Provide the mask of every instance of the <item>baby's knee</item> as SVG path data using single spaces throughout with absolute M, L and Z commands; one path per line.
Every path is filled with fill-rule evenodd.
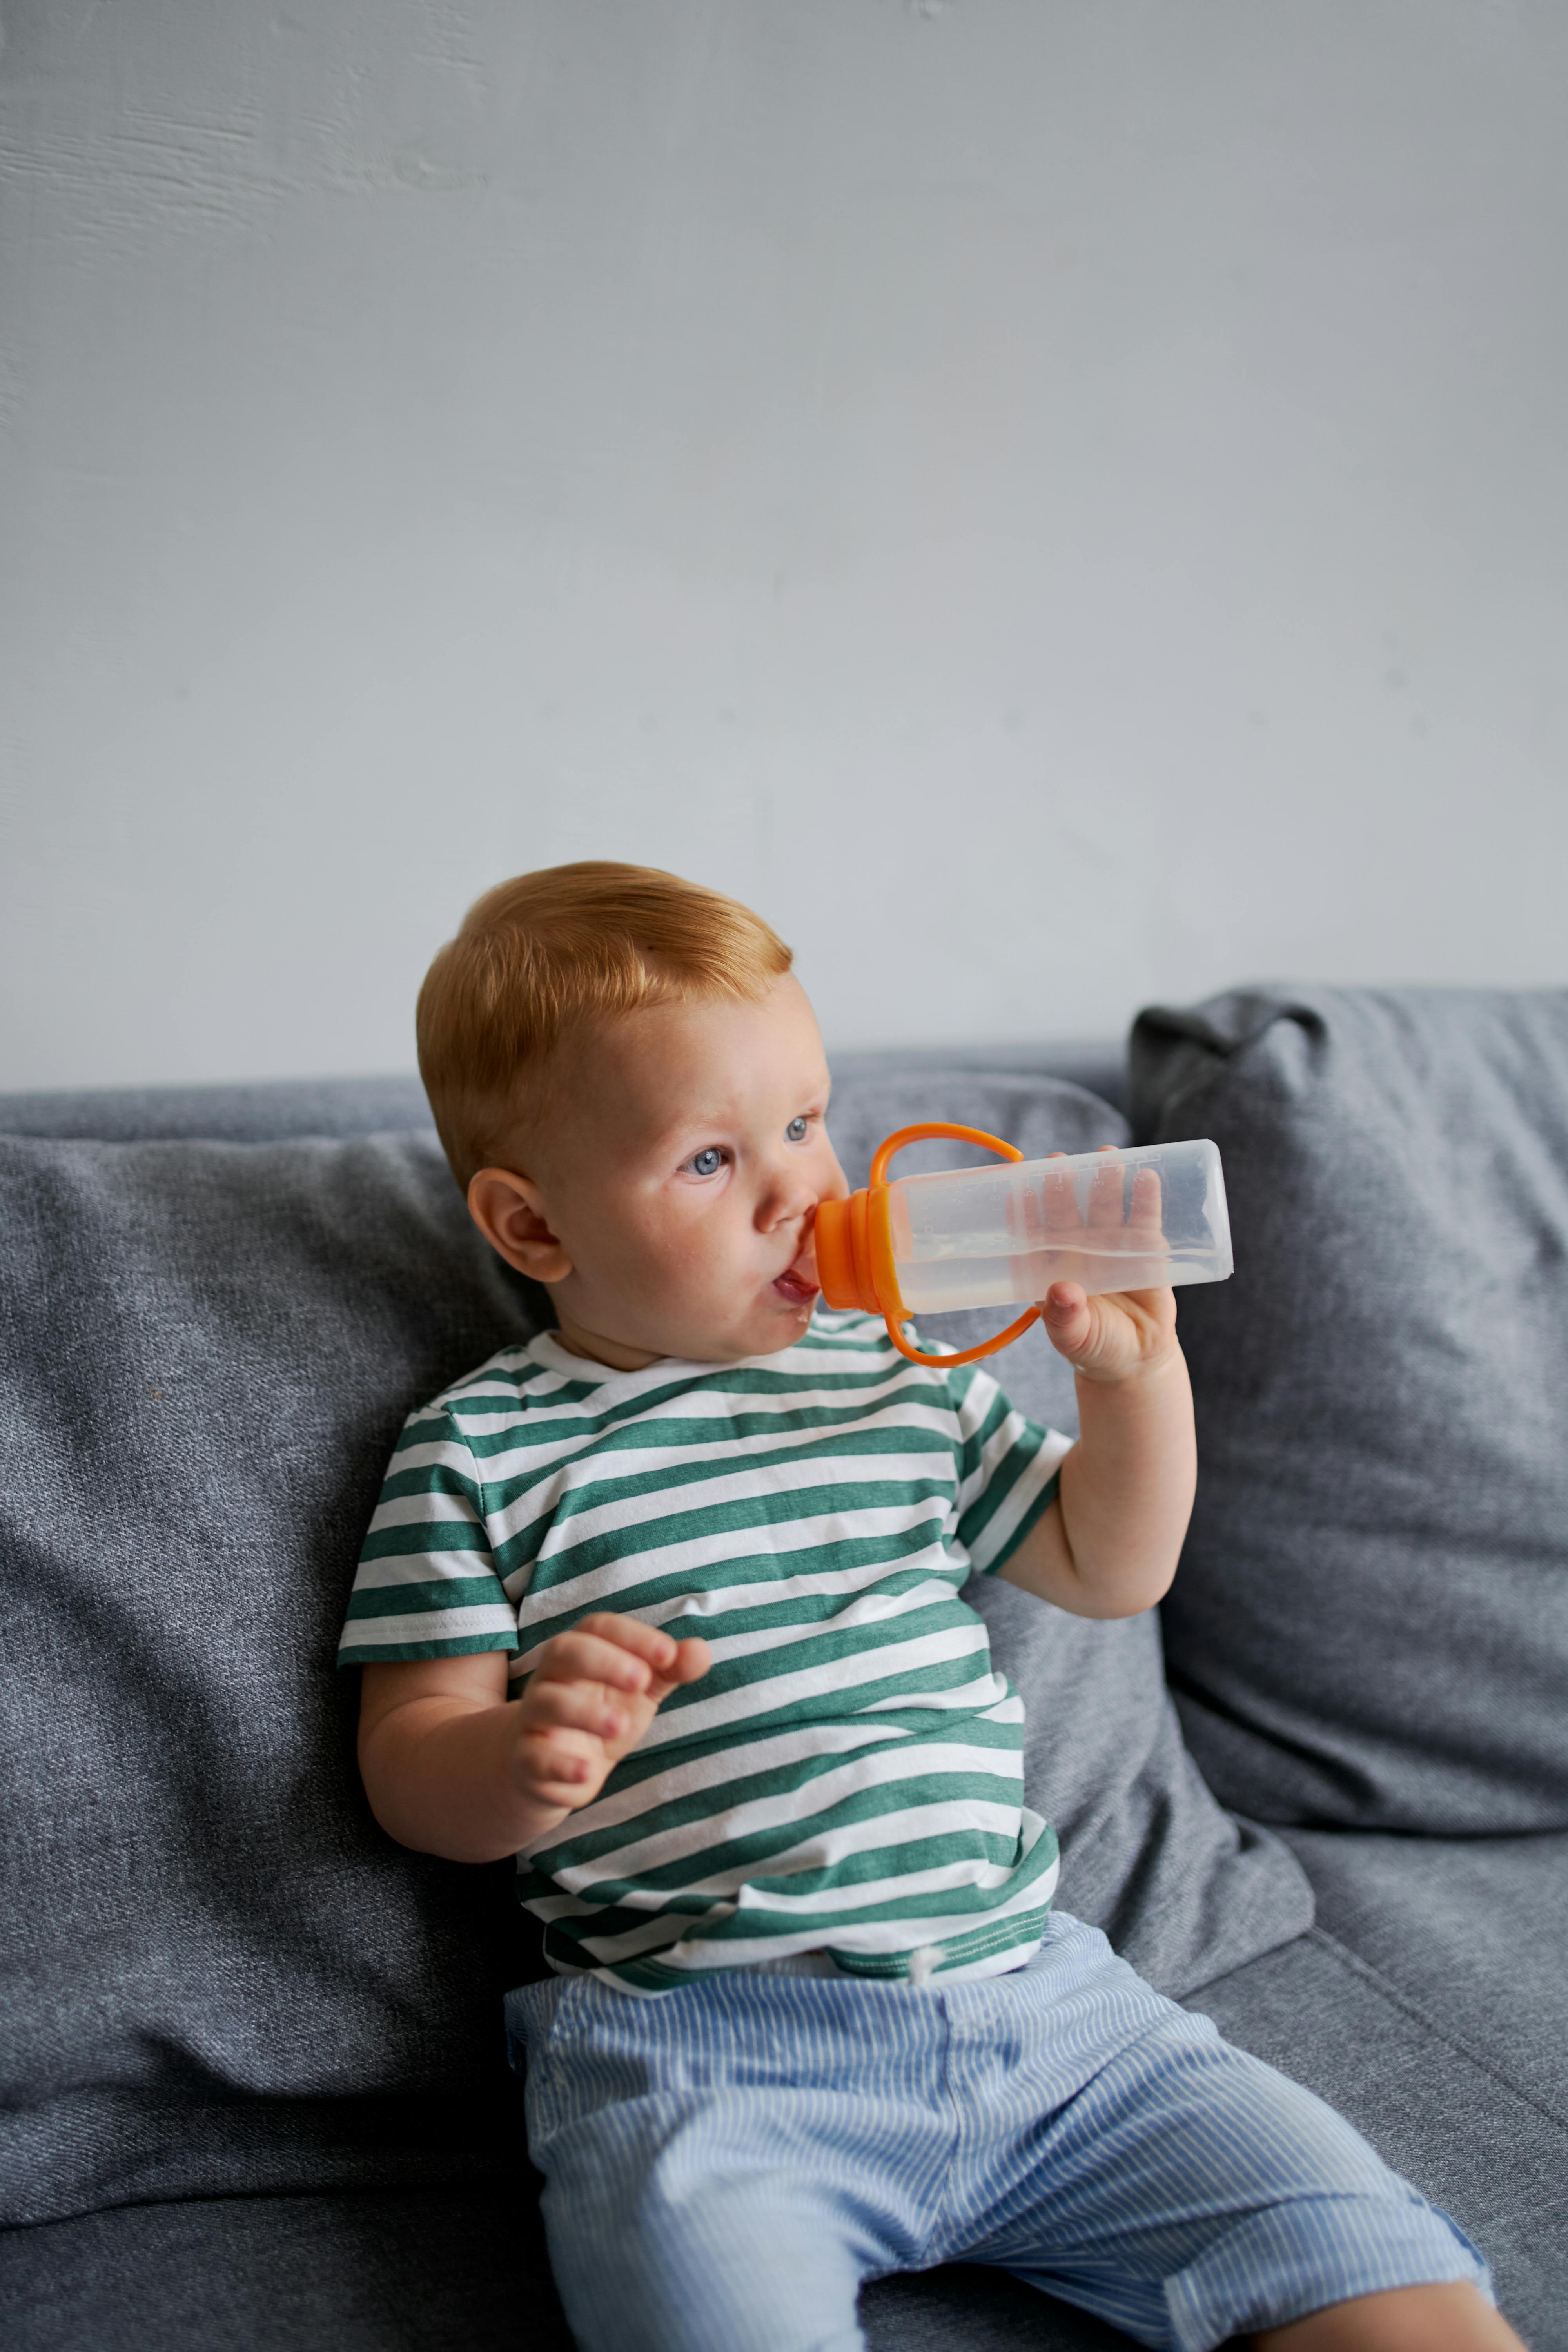
M 582 2352 L 860 2352 L 863 2341 L 855 2315 L 864 2269 L 830 2214 L 799 2193 L 799 2184 L 762 2174 L 731 2179 L 656 2163 L 636 2182 L 621 2179 L 602 2198 L 584 2201 L 554 2180 L 546 2187 L 544 2211 L 553 2269 L 567 2316 Z

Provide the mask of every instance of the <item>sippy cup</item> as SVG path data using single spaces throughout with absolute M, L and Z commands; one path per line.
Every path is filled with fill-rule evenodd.
M 1233 1260 L 1220 1155 L 1212 1140 L 1193 1140 L 1024 1161 L 1016 1147 L 977 1129 L 942 1122 L 905 1127 L 883 1141 L 873 1160 L 868 1185 L 845 1201 L 822 1201 L 815 1216 L 817 1273 L 826 1304 L 882 1313 L 894 1347 L 915 1362 L 952 1365 L 984 1357 L 1016 1339 L 1038 1316 L 1037 1305 L 988 1341 L 957 1353 L 933 1357 L 910 1345 L 900 1328 L 906 1316 L 1042 1299 L 1052 1282 L 1071 1279 L 1090 1294 L 1223 1280 L 1232 1273 Z M 887 1180 L 890 1159 L 907 1144 L 928 1137 L 966 1140 L 995 1152 L 1011 1164 Z

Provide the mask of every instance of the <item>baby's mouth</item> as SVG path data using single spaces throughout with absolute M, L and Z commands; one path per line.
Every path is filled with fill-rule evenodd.
M 807 1305 L 817 1297 L 820 1288 L 816 1277 L 814 1238 L 809 1235 L 789 1267 L 774 1280 L 773 1288 L 792 1305 Z

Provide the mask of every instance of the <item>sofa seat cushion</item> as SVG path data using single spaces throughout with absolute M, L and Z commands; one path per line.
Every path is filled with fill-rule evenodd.
M 1131 1048 L 1136 1124 L 1150 1139 L 1212 1136 L 1223 1153 L 1237 1253 L 1232 1280 L 1183 1292 L 1180 1317 L 1197 1402 L 1201 1480 L 1183 1564 L 1163 1612 L 1168 1657 L 1193 1751 L 1222 1801 L 1268 1822 L 1469 1835 L 1568 1827 L 1568 992 L 1314 990 L 1231 993 L 1190 1011 L 1141 1015 Z
M 574 2352 L 552 2284 L 532 2179 L 522 2167 L 515 2177 L 452 2187 L 216 2199 L 132 2205 L 0 2234 L 0 2336 L 13 2352 Z
M 1457 1840 L 1350 1832 L 1290 1831 L 1285 1834 L 1314 1885 L 1319 1925 L 1476 2063 L 1568 2128 L 1568 1833 Z M 1563 2233 L 1568 2241 L 1568 2201 L 1564 2199 Z
M 428 1132 L 270 1143 L 0 1139 L 0 1633 L 6 1654 L 0 1772 L 0 1995 L 8 2025 L 0 2073 L 0 2220 L 45 2223 L 112 2201 L 393 2185 L 490 2168 L 490 2117 L 507 2092 L 499 1995 L 529 1972 L 529 1937 L 506 1865 L 471 1871 L 397 1848 L 370 1818 L 353 1760 L 357 1677 L 334 1675 L 331 1660 L 361 1537 L 403 1414 L 500 1346 L 529 1333 L 542 1307 L 482 1245 Z M 1029 1799 L 1062 1827 L 1065 1904 L 1109 1924 L 1145 1970 L 1176 1990 L 1297 1933 L 1311 1914 L 1306 1876 L 1280 1842 L 1245 1832 L 1220 1811 L 1187 1760 L 1164 1689 L 1153 1618 L 1100 1628 L 998 1586 L 982 1593 L 1000 1659 L 1030 1709 Z M 931 1108 L 1041 1150 L 1086 1148 L 1123 1132 L 1117 1114 L 1074 1087 L 967 1076 L 846 1085 L 838 1126 L 851 1157 Z M 1059 1371 L 1044 1341 L 1006 1366 L 1021 1402 L 1059 1413 Z

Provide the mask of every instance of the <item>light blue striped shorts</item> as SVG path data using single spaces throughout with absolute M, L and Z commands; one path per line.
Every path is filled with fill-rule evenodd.
M 1471 2280 L 1490 2295 L 1487 2267 L 1476 2249 L 1327 2105 L 1143 1984 L 1097 1931 L 1057 1913 L 1036 1959 L 1007 1976 L 944 1988 L 796 1973 L 729 1972 L 655 1999 L 632 1998 L 585 1976 L 520 1988 L 506 2001 L 515 2063 L 527 2059 L 530 2153 L 546 2178 L 543 2207 L 556 2279 L 581 2352 L 847 2352 L 862 2345 L 855 2298 L 866 2279 L 958 2260 L 992 2263 L 1121 2328 L 1142 2344 L 1198 2352 L 1352 2296 L 1418 2283 Z

